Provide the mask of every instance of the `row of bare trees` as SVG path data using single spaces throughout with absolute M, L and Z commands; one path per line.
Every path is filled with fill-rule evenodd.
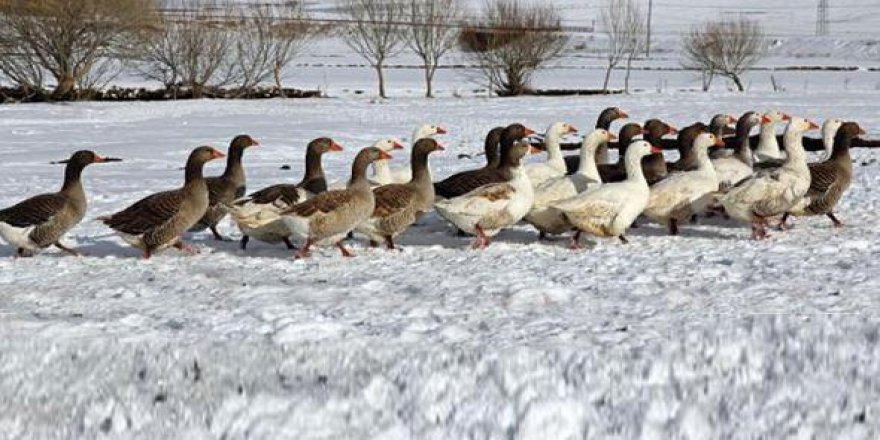
M 286 67 L 316 34 L 336 33 L 375 69 L 380 97 L 386 97 L 384 68 L 390 59 L 408 49 L 420 59 L 424 70 L 425 96 L 433 96 L 433 79 L 443 57 L 456 49 L 475 67 L 478 77 L 500 95 L 532 94 L 531 79 L 535 72 L 558 56 L 569 39 L 561 28 L 561 18 L 552 5 L 524 0 L 488 0 L 477 19 L 466 20 L 460 0 L 343 0 L 343 10 L 348 19 L 344 27 L 318 27 L 308 17 L 299 2 L 262 3 L 245 7 L 228 0 L 217 0 L 206 8 L 205 0 L 181 0 L 173 12 L 160 10 L 157 0 L 0 0 L 0 75 L 24 90 L 43 91 L 47 82 L 54 81 L 51 99 L 73 99 L 81 93 L 105 85 L 131 64 L 144 78 L 161 82 L 175 97 L 182 88 L 197 98 L 213 88 L 227 87 L 244 96 L 266 81 L 283 93 L 282 78 Z M 744 87 L 739 76 L 761 58 L 767 43 L 759 24 L 746 20 L 711 22 L 695 28 L 683 37 L 683 66 L 701 71 L 706 90 L 715 76 L 729 77 L 740 90 Z M 602 25 L 608 41 L 607 68 L 602 88 L 607 91 L 613 70 L 626 63 L 625 89 L 629 89 L 630 67 L 645 45 L 645 17 L 637 0 L 608 0 L 602 12 Z

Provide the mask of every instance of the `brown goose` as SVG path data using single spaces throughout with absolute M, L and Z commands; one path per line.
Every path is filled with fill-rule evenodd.
M 478 170 L 456 174 L 434 184 L 436 196 L 444 198 L 458 197 L 486 184 L 502 182 L 510 179 L 510 165 L 500 161 L 496 167 L 487 166 Z M 518 123 L 510 125 L 503 130 L 500 137 L 500 149 L 511 148 L 515 142 L 535 133 L 532 129 L 526 127 Z
M 735 116 L 727 114 L 716 114 L 710 121 L 708 128 L 708 131 L 717 137 L 722 138 L 726 136 L 735 134 L 735 128 L 733 128 L 738 120 Z
M 240 243 L 241 250 L 245 250 L 251 237 L 269 243 L 284 242 L 288 249 L 295 249 L 288 237 L 288 231 L 280 220 L 279 212 L 316 194 L 324 193 L 328 188 L 322 165 L 323 153 L 343 151 L 342 147 L 330 138 L 322 137 L 313 140 L 307 145 L 305 160 L 305 173 L 302 180 L 296 184 L 281 184 L 273 185 L 255 192 L 248 197 L 237 200 L 231 210 L 231 216 L 243 233 Z
M 620 129 L 618 139 L 618 150 L 619 155 L 617 163 L 610 164 L 602 163 L 597 163 L 598 171 L 603 183 L 613 182 L 617 182 L 625 180 L 627 176 L 625 166 L 625 154 L 629 145 L 635 137 L 643 135 L 644 131 L 640 125 L 636 123 L 627 123 Z
M 209 204 L 208 188 L 203 175 L 203 167 L 208 161 L 224 157 L 223 153 L 209 146 L 201 146 L 192 151 L 187 161 L 185 171 L 185 185 L 178 189 L 157 193 L 140 200 L 127 208 L 115 214 L 99 217 L 102 222 L 117 232 L 126 242 L 143 251 L 145 258 L 150 258 L 152 254 L 169 246 L 194 253 L 194 250 L 183 242 L 181 234 L 194 225 L 204 216 Z
M 650 186 L 661 180 L 667 176 L 668 172 L 664 155 L 662 152 L 652 154 L 643 158 L 642 163 L 643 173 Z M 644 139 L 652 145 L 658 145 L 661 138 L 666 135 L 673 135 L 678 133 L 677 129 L 669 124 L 657 119 L 649 119 L 644 126 Z
M 798 216 L 826 215 L 833 223 L 834 227 L 842 227 L 843 223 L 838 220 L 833 211 L 844 193 L 850 186 L 852 179 L 852 160 L 849 152 L 853 139 L 860 135 L 864 135 L 865 131 L 855 122 L 845 122 L 838 130 L 835 137 L 831 156 L 825 161 L 809 164 L 811 181 L 809 189 L 805 197 L 790 211 L 782 216 L 779 228 L 785 228 L 787 219 L 792 214 Z
M 445 194 L 461 182 L 465 182 L 473 178 L 473 175 L 488 172 L 485 170 L 494 170 L 498 165 L 500 161 L 499 150 L 499 143 L 505 128 L 503 127 L 495 127 L 490 130 L 485 138 L 484 145 L 484 154 L 486 158 L 486 164 L 481 168 L 460 172 L 452 175 L 441 181 L 434 184 L 435 190 L 439 196 Z
M 216 226 L 228 212 L 228 206 L 235 200 L 244 196 L 246 192 L 246 179 L 242 163 L 242 156 L 246 148 L 260 144 L 248 135 L 239 135 L 232 140 L 228 149 L 227 164 L 224 173 L 219 176 L 206 178 L 209 194 L 209 206 L 205 214 L 189 231 L 196 232 L 209 228 L 216 240 L 225 241 L 229 240 L 218 233 Z
M 671 172 L 690 171 L 695 170 L 698 165 L 697 155 L 693 149 L 693 143 L 697 136 L 708 131 L 708 127 L 703 122 L 698 122 L 679 130 L 677 141 L 679 153 L 679 159 L 674 162 L 666 162 L 667 170 Z
M 391 155 L 375 147 L 369 147 L 360 151 L 356 157 L 352 166 L 352 173 L 346 189 L 327 191 L 281 212 L 282 220 L 293 236 L 305 240 L 305 244 L 296 254 L 296 258 L 304 258 L 310 255 L 310 246 L 315 245 L 335 244 L 340 250 L 343 256 L 350 257 L 354 255 L 342 244 L 343 238 L 359 224 L 370 217 L 375 207 L 375 201 L 371 186 L 366 174 L 368 166 L 376 160 L 391 159 Z
M 610 107 L 604 109 L 598 117 L 594 128 L 599 129 L 603 129 L 610 132 L 610 126 L 615 120 L 628 118 L 629 116 L 626 112 L 617 107 Z M 577 172 L 580 162 L 579 155 L 571 155 L 565 157 L 567 174 L 573 174 Z M 617 148 L 617 145 L 608 144 L 600 147 L 596 152 L 597 165 L 607 163 L 608 153 L 608 148 Z M 581 145 L 580 141 L 577 143 L 569 143 L 561 144 L 562 150 L 578 150 Z
M 428 165 L 428 155 L 433 152 L 445 150 L 438 142 L 430 138 L 423 138 L 416 142 L 411 154 L 412 177 L 409 183 L 384 185 L 374 189 L 375 208 L 370 218 L 359 225 L 356 231 L 368 236 L 373 244 L 384 241 L 388 249 L 395 249 L 393 238 L 404 231 L 422 215 L 432 209 L 434 202 L 434 190 Z
M 52 245 L 69 254 L 79 255 L 76 251 L 61 244 L 60 240 L 64 234 L 81 221 L 86 211 L 87 202 L 81 179 L 82 170 L 89 164 L 120 161 L 120 159 L 102 157 L 91 151 L 84 150 L 75 152 L 69 159 L 57 162 L 66 165 L 64 181 L 60 191 L 35 196 L 0 211 L 0 237 L 10 245 L 17 247 L 17 257 L 30 256 L 34 252 Z

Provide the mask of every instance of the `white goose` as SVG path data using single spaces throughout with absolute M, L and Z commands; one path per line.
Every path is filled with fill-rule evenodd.
M 678 235 L 678 224 L 695 214 L 703 212 L 713 199 L 713 194 L 718 191 L 719 181 L 707 150 L 713 146 L 724 146 L 723 140 L 712 133 L 702 133 L 694 140 L 693 149 L 697 162 L 697 169 L 692 171 L 686 171 L 673 174 L 651 187 L 649 201 L 643 213 L 654 221 L 668 227 L 671 235 Z
M 733 154 L 717 158 L 712 160 L 713 168 L 715 169 L 721 188 L 726 189 L 747 178 L 753 174 L 753 154 L 750 143 L 750 133 L 753 127 L 759 125 L 763 116 L 755 112 L 745 112 L 737 122 L 736 129 L 736 138 L 738 142 Z
M 806 162 L 806 154 L 803 147 L 802 138 L 805 131 L 819 128 L 815 123 L 797 117 L 791 119 L 784 135 L 784 140 L 787 150 L 787 158 L 781 167 L 756 174 L 738 184 L 727 193 L 721 200 L 726 212 L 731 216 L 752 224 L 753 239 L 763 239 L 768 237 L 766 229 L 768 218 L 781 215 L 789 210 L 806 194 L 811 182 L 810 172 Z
M 546 234 L 560 234 L 570 230 L 571 225 L 560 211 L 551 208 L 550 205 L 554 202 L 574 196 L 600 184 L 601 180 L 595 159 L 597 149 L 611 140 L 616 139 L 615 135 L 604 129 L 596 129 L 585 137 L 580 148 L 579 167 L 575 174 L 548 179 L 535 188 L 535 197 L 533 206 L 524 219 L 540 231 L 540 238 L 544 238 Z
M 370 178 L 372 182 L 380 186 L 395 183 L 406 183 L 410 181 L 412 176 L 410 167 L 406 166 L 396 170 L 392 170 L 387 160 L 379 160 L 372 165 L 373 172 Z M 426 138 L 433 138 L 433 136 L 448 133 L 443 127 L 435 124 L 422 124 L 413 132 L 411 143 L 414 145 L 419 139 Z M 385 149 L 386 145 L 373 145 L 382 149 L 388 153 L 390 150 Z M 397 143 L 398 147 L 394 147 L 394 149 L 403 148 L 401 144 Z
M 822 125 L 821 130 L 824 152 L 823 161 L 830 159 L 833 151 L 834 140 L 837 132 L 844 122 L 841 118 L 832 118 L 824 121 Z
M 547 130 L 545 136 L 545 143 L 547 155 L 547 162 L 526 165 L 525 170 L 533 186 L 536 187 L 545 181 L 552 178 L 565 176 L 567 170 L 560 144 L 561 139 L 564 135 L 577 132 L 577 128 L 567 123 L 561 122 L 557 122 L 550 125 Z
M 522 159 L 531 148 L 527 142 L 518 142 L 501 150 L 501 164 L 509 166 L 511 178 L 507 181 L 481 186 L 463 195 L 435 202 L 435 209 L 438 214 L 466 233 L 478 235 L 473 244 L 473 248 L 484 248 L 489 245 L 490 239 L 502 229 L 518 222 L 527 214 L 533 203 L 534 195 L 531 183 L 521 164 Z
M 790 121 L 792 117 L 775 109 L 763 114 L 761 125 L 758 145 L 755 151 L 755 157 L 757 162 L 771 162 L 784 160 L 785 156 L 779 147 L 776 134 L 776 124 L 781 121 Z
M 610 237 L 616 236 L 624 243 L 628 242 L 624 234 L 626 230 L 644 209 L 647 205 L 649 196 L 649 188 L 642 169 L 641 162 L 642 158 L 651 154 L 663 152 L 659 147 L 654 147 L 646 141 L 639 140 L 632 143 L 627 148 L 624 159 L 627 175 L 625 181 L 605 184 L 572 197 L 552 204 L 553 208 L 561 211 L 569 222 L 576 230 L 571 243 L 572 248 L 580 248 L 579 241 L 582 232 L 587 232 L 597 236 Z
M 373 186 L 379 186 L 396 183 L 397 173 L 392 170 L 387 159 L 381 159 L 376 161 L 372 165 L 372 174 L 369 180 Z M 400 142 L 395 139 L 389 138 L 384 138 L 375 142 L 372 146 L 389 153 L 395 150 L 403 149 L 404 147 Z

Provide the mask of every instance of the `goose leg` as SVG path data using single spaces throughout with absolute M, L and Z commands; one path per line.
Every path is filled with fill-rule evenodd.
M 790 213 L 786 212 L 787 213 L 784 213 L 777 227 L 778 230 L 783 231 L 787 230 L 792 229 L 793 226 L 787 223 L 788 218 L 790 217 Z
M 28 252 L 25 248 L 18 247 L 16 253 L 16 258 L 28 258 L 33 256 L 32 252 Z
M 247 235 L 243 235 L 240 241 L 240 248 L 241 250 L 245 250 L 247 249 L 247 245 L 250 239 L 251 238 Z
M 221 235 L 217 230 L 215 225 L 213 225 L 209 227 L 216 241 L 230 241 L 229 239 Z
M 580 244 L 580 238 L 582 233 L 580 230 L 576 230 L 573 236 L 572 237 L 570 244 L 570 249 L 574 250 L 578 250 L 582 249 L 581 245 Z
M 310 254 L 311 240 L 307 240 L 304 246 L 294 254 L 294 258 L 297 259 L 303 259 L 308 257 L 312 254 Z
M 835 228 L 839 228 L 844 226 L 844 224 L 835 216 L 833 212 L 826 213 L 826 215 L 832 221 Z
M 679 233 L 677 221 L 676 219 L 670 219 L 669 224 L 669 233 L 674 236 L 679 234 L 677 233 Z
M 67 247 L 60 243 L 60 241 L 55 243 L 54 242 L 54 246 L 66 253 L 73 256 L 80 256 L 82 255 L 73 249 L 68 247 Z
M 485 234 L 481 226 L 477 225 L 475 227 L 477 234 L 477 239 L 473 242 L 472 248 L 477 249 L 481 249 L 486 248 L 490 244 L 490 240 Z
M 173 246 L 173 247 L 177 249 L 187 253 L 191 255 L 194 255 L 199 253 L 198 249 L 186 243 L 181 240 L 176 241 Z
M 627 238 L 623 235 L 622 234 L 618 236 L 618 237 L 621 242 L 625 244 L 629 244 L 629 242 Z
M 395 245 L 393 241 L 393 237 L 389 235 L 385 235 L 385 243 L 388 250 L 402 250 L 399 248 L 395 247 Z
M 296 246 L 290 241 L 289 237 L 284 237 L 282 240 L 285 244 L 288 250 L 295 250 L 296 248 Z
M 336 247 L 340 250 L 344 258 L 345 257 L 354 257 L 355 255 L 348 249 L 344 246 L 342 241 L 340 241 L 336 243 Z
M 369 246 L 372 248 L 378 247 L 379 246 L 379 242 L 375 240 L 369 240 Z

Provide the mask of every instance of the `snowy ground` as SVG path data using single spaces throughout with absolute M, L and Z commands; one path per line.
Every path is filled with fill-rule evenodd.
M 14 260 L 10 248 L 0 248 L 0 438 L 227 438 L 357 439 L 780 438 L 876 438 L 880 433 L 880 277 L 880 240 L 875 229 L 880 201 L 877 151 L 855 151 L 856 181 L 838 209 L 848 227 L 834 231 L 826 219 L 799 219 L 795 230 L 761 243 L 749 241 L 745 226 L 719 221 L 687 227 L 681 237 L 668 237 L 653 224 L 630 231 L 631 245 L 601 240 L 594 249 L 574 254 L 560 244 L 537 244 L 534 232 L 524 225 L 502 233 L 488 250 L 474 252 L 433 215 L 401 238 L 402 254 L 356 247 L 357 258 L 345 260 L 326 249 L 307 262 L 294 262 L 288 250 L 255 242 L 245 254 L 233 243 L 216 243 L 203 234 L 191 237 L 203 252 L 194 258 L 169 251 L 145 262 L 100 224 L 86 220 L 66 240 L 89 256 L 75 259 L 51 251 L 32 259 Z M 305 142 L 320 135 L 334 136 L 347 151 L 325 157 L 330 176 L 343 180 L 355 151 L 381 136 L 407 137 L 419 122 L 438 122 L 448 127 L 447 152 L 431 158 L 435 177 L 479 164 L 455 155 L 480 151 L 483 133 L 494 125 L 520 121 L 541 130 L 557 119 L 589 129 L 601 107 L 618 104 L 639 121 L 658 116 L 680 126 L 716 113 L 775 108 L 821 120 L 832 115 L 859 121 L 873 138 L 880 136 L 880 92 L 864 90 L 834 93 L 719 95 L 678 93 L 588 98 L 482 99 L 394 99 L 377 105 L 366 98 L 298 100 L 0 106 L 0 206 L 60 185 L 61 167 L 48 164 L 82 147 L 125 158 L 123 163 L 91 166 L 84 175 L 90 199 L 89 218 L 119 209 L 150 192 L 179 185 L 187 151 L 202 142 L 223 145 L 235 134 L 247 132 L 263 143 L 245 156 L 250 188 L 299 179 Z M 211 164 L 209 173 L 218 173 L 223 164 Z M 231 224 L 222 230 L 237 237 Z

